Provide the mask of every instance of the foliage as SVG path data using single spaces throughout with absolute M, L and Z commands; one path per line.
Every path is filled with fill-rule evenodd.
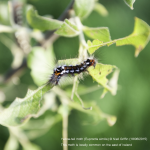
M 84 25 L 84 20 L 88 20 L 88 17 L 94 10 L 104 17 L 109 15 L 107 9 L 101 4 L 93 0 L 75 0 L 72 6 L 68 10 L 64 12 L 66 16 L 62 19 L 53 19 L 52 17 L 39 15 L 36 9 L 30 4 L 29 6 L 25 1 L 9 2 L 8 5 L 9 15 L 11 19 L 8 24 L 0 24 L 0 32 L 3 36 L 0 40 L 10 49 L 13 54 L 14 59 L 12 63 L 17 60 L 19 54 L 21 59 L 17 66 L 11 69 L 17 72 L 15 75 L 16 77 L 12 84 L 16 84 L 19 76 L 18 72 L 16 71 L 23 67 L 26 67 L 31 70 L 31 75 L 34 82 L 34 90 L 27 89 L 28 91 L 24 98 L 17 98 L 6 108 L 4 108 L 0 114 L 0 124 L 9 128 L 10 136 L 5 147 L 6 150 L 10 148 L 13 142 L 12 149 L 18 149 L 18 141 L 24 149 L 33 149 L 38 150 L 40 147 L 30 142 L 29 139 L 28 133 L 24 133 L 24 128 L 29 130 L 30 118 L 32 117 L 37 118 L 43 116 L 45 112 L 50 110 L 52 114 L 51 118 L 53 118 L 52 124 L 48 124 L 42 121 L 47 129 L 58 122 L 62 120 L 64 121 L 69 115 L 72 110 L 77 110 L 85 114 L 89 119 L 87 119 L 86 123 L 91 124 L 95 124 L 103 120 L 107 120 L 107 123 L 111 126 L 115 124 L 116 120 L 116 116 L 106 114 L 99 108 L 95 102 L 84 102 L 79 93 L 85 90 L 89 91 L 87 87 L 82 88 L 79 83 L 80 77 L 78 74 L 69 82 L 65 82 L 70 79 L 64 77 L 65 83 L 61 88 L 47 83 L 48 79 L 46 78 L 41 82 L 41 76 L 44 77 L 44 74 L 49 78 L 52 73 L 54 68 L 56 65 L 55 61 L 56 57 L 54 53 L 55 49 L 53 47 L 55 40 L 57 43 L 57 38 L 62 37 L 72 38 L 73 37 L 79 37 L 79 41 L 78 58 L 75 58 L 63 60 L 58 60 L 58 64 L 74 64 L 80 63 L 88 57 L 95 54 L 96 51 L 101 50 L 101 47 L 105 46 L 109 46 L 116 43 L 116 46 L 132 45 L 136 48 L 135 53 L 136 58 L 145 47 L 149 41 L 150 33 L 150 28 L 148 24 L 141 19 L 136 17 L 133 32 L 128 36 L 112 40 L 109 29 L 108 27 L 91 27 L 87 25 Z M 102 87 L 101 98 L 103 98 L 108 91 L 113 95 L 116 95 L 118 86 L 119 70 L 117 66 L 110 64 L 103 64 L 97 62 L 96 66 L 88 67 L 88 75 L 92 77 L 93 81 L 100 86 L 99 91 Z M 124 0 L 127 5 L 132 9 L 135 0 Z M 15 6 L 22 8 L 23 13 L 16 12 L 19 16 L 12 15 L 12 12 L 18 11 Z M 15 35 L 16 40 L 10 39 L 10 45 L 5 42 L 10 35 Z M 24 13 L 26 16 L 26 23 L 21 25 L 20 20 Z M 41 63 L 49 64 L 51 68 L 48 68 Z M 22 134 L 28 146 L 24 143 L 24 139 L 20 139 Z M 23 125 L 13 130 L 11 127 Z M 40 136 L 44 133 L 39 132 L 36 136 Z M 70 91 L 70 83 L 74 85 Z M 21 52 L 20 53 L 15 52 L 18 48 Z M 60 104 L 56 103 L 58 97 Z M 88 41 L 84 40 L 87 35 Z M 22 5 L 25 5 L 25 9 L 23 9 Z M 41 87 L 35 88 L 36 85 Z M 68 90 L 64 89 L 69 86 Z M 81 88 L 80 92 L 77 90 Z

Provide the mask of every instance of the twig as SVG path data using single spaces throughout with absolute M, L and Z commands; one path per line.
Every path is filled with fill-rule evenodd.
M 62 115 L 63 119 L 63 125 L 62 123 L 63 127 L 62 131 L 63 139 L 66 139 L 64 140 L 63 141 L 63 150 L 68 150 L 68 139 L 67 141 L 68 137 L 68 114 L 64 114 Z
M 67 18 L 71 17 L 69 15 L 70 8 L 71 10 L 74 3 L 74 0 L 71 0 L 71 1 L 66 8 L 63 13 L 59 16 L 58 20 L 62 21 L 66 18 Z M 55 30 L 51 31 L 50 31 L 45 34 L 45 42 L 44 43 L 52 36 L 55 31 Z

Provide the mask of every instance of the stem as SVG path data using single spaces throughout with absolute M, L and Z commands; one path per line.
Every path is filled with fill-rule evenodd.
M 76 91 L 78 84 L 78 76 L 75 76 L 72 90 L 71 99 L 73 101 L 74 94 Z
M 86 43 L 82 29 L 82 27 L 83 29 L 82 24 L 79 18 L 80 17 L 76 17 L 75 20 L 76 24 L 80 31 L 79 38 L 80 45 L 79 52 L 79 59 L 86 59 L 88 55 L 87 52 L 87 47 L 88 47 Z
M 74 20 L 75 18 L 75 22 L 77 26 L 80 31 L 79 38 L 80 45 L 79 50 L 79 57 L 78 57 L 80 62 L 86 59 L 87 59 L 88 56 L 87 51 L 87 46 L 84 36 L 82 29 L 82 24 L 79 18 L 80 17 L 75 17 Z M 73 100 L 74 94 L 77 93 L 76 90 L 78 86 L 79 81 L 78 83 L 78 79 L 77 75 L 74 79 L 73 87 L 71 96 L 71 100 Z
M 63 139 L 66 139 L 64 140 L 63 141 L 63 150 L 68 150 L 68 139 L 67 141 L 68 137 L 68 113 L 67 115 L 65 114 L 62 115 L 63 119 L 63 127 L 62 131 Z

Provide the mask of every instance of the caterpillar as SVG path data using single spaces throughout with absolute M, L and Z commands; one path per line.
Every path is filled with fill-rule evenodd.
M 48 82 L 54 85 L 58 85 L 59 81 L 62 77 L 62 76 L 66 75 L 70 75 L 74 76 L 75 73 L 79 74 L 83 72 L 88 71 L 87 69 L 91 66 L 93 66 L 95 69 L 96 64 L 96 60 L 92 58 L 93 59 L 89 58 L 87 60 L 83 61 L 84 62 L 78 65 L 74 65 L 76 66 L 71 65 L 67 66 L 68 65 L 58 66 L 58 67 L 54 69 L 53 74 L 51 76 L 49 81 Z

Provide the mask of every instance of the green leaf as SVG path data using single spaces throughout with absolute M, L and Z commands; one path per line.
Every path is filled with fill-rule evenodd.
M 101 85 L 107 90 L 111 92 L 113 94 L 114 94 L 113 92 L 113 88 L 111 88 L 108 84 L 108 79 L 105 77 L 112 72 L 114 68 L 118 68 L 116 66 L 110 65 L 106 65 L 98 63 L 97 63 L 95 67 L 96 68 L 92 67 L 88 68 L 89 73 L 93 78 L 93 79 Z
M 93 108 L 91 107 L 86 108 L 84 105 L 83 101 L 80 96 L 79 96 L 77 92 L 79 81 L 78 82 L 78 77 L 77 75 L 74 79 L 74 82 L 72 90 L 71 99 L 75 102 L 81 105 L 83 109 L 87 109 L 85 110 L 89 109 Z
M 55 56 L 53 50 L 53 49 L 54 48 L 50 47 L 46 49 L 45 49 L 41 47 L 34 47 L 28 56 L 27 63 L 29 67 L 31 70 L 31 75 L 35 83 L 39 86 L 43 85 L 44 84 L 48 81 L 48 77 L 53 73 L 53 71 L 55 64 Z
M 98 40 L 93 40 L 93 41 L 92 43 L 89 39 L 87 42 L 88 46 L 88 52 L 91 54 L 93 54 L 95 51 L 96 50 L 101 47 L 104 46 L 103 42 Z
M 59 28 L 62 24 L 63 22 L 53 19 L 45 17 L 39 16 L 36 10 L 34 10 L 32 6 L 30 6 L 27 12 L 27 20 L 30 25 L 34 28 L 38 29 L 42 31 L 49 30 L 55 30 Z
M 65 19 L 65 20 L 61 26 L 55 33 L 61 36 L 69 37 L 73 37 L 79 35 L 80 32 L 76 25 L 75 25 L 72 23 L 67 19 Z
M 95 3 L 95 5 L 94 10 L 100 14 L 100 15 L 104 16 L 104 17 L 108 15 L 108 11 L 107 10 L 103 5 L 99 3 Z
M 82 19 L 86 18 L 92 11 L 94 8 L 95 1 L 93 0 L 75 0 L 74 6 L 73 6 L 76 16 L 80 17 Z
M 97 105 L 98 104 L 93 103 L 87 104 L 85 105 L 92 106 L 92 109 L 90 109 L 86 110 L 82 108 L 80 103 L 77 103 L 72 101 L 67 97 L 65 92 L 56 86 L 55 86 L 53 90 L 55 93 L 61 97 L 64 104 L 66 104 L 72 108 L 80 111 L 90 116 L 91 118 L 92 116 L 92 122 L 97 123 L 100 121 L 104 120 L 105 119 L 107 120 L 108 124 L 112 126 L 113 125 L 114 125 L 116 121 L 116 117 L 114 116 L 113 116 L 103 113 Z
M 115 71 L 114 71 L 112 76 L 110 80 L 109 78 L 108 84 L 111 89 L 111 91 L 112 95 L 116 95 L 118 87 L 118 83 L 119 71 L 120 73 L 119 69 L 115 69 Z M 107 89 L 104 89 L 102 94 L 101 97 L 102 99 L 108 91 Z
M 101 47 L 106 45 L 108 46 L 114 43 L 116 43 L 116 46 L 128 45 L 132 45 L 136 48 L 135 53 L 136 58 L 143 49 L 144 49 L 148 42 L 150 38 L 150 28 L 148 24 L 142 20 L 138 18 L 135 18 L 135 22 L 134 29 L 133 33 L 128 36 L 123 38 L 117 39 L 107 42 L 103 43 L 102 41 L 97 40 L 93 40 L 93 42 L 89 41 L 87 42 L 88 46 L 88 50 L 90 54 L 94 53 L 95 51 L 96 50 Z
M 93 28 L 85 27 L 84 25 L 83 29 L 84 33 L 89 37 L 93 39 L 97 39 L 101 41 L 106 42 L 111 41 L 110 32 L 109 34 L 109 29 L 106 27 L 101 27 Z
M 58 60 L 58 64 L 61 65 L 65 65 L 63 64 L 67 65 L 71 65 L 69 64 L 73 65 L 77 65 L 75 64 L 79 63 L 79 59 L 77 58 L 74 58 L 70 59 Z
M 40 106 L 43 95 L 50 90 L 53 86 L 49 84 L 46 84 L 40 87 L 36 90 L 35 91 L 29 90 L 28 91 L 25 97 L 26 98 L 20 99 L 22 98 L 16 98 L 11 105 L 0 114 L 0 124 L 4 125 L 5 126 L 16 126 L 24 124 L 27 121 L 32 117 L 36 116 L 41 106 Z
M 135 1 L 136 0 L 124 0 L 125 3 L 132 9 L 133 9 L 133 5 Z
M 136 48 L 135 52 L 135 56 L 138 56 L 141 50 L 142 51 L 144 49 L 148 42 L 150 38 L 150 28 L 148 24 L 142 20 L 136 17 L 135 20 L 134 30 L 132 34 L 126 37 L 116 40 L 114 41 L 116 41 L 116 45 L 118 46 L 127 45 L 132 45 Z

